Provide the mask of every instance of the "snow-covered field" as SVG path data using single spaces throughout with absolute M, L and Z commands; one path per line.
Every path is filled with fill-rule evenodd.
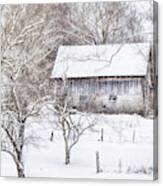
M 53 177 L 76 178 L 92 178 L 115 179 L 153 179 L 153 121 L 137 115 L 122 115 L 124 114 L 116 115 L 91 114 L 91 117 L 95 120 L 96 126 L 86 131 L 80 140 L 72 150 L 71 155 L 71 162 L 68 166 L 64 164 L 64 143 L 62 138 L 62 132 L 58 130 L 54 130 L 53 124 L 43 120 L 40 124 L 29 125 L 26 132 L 29 135 L 34 132 L 45 140 L 39 142 L 39 147 L 31 145 L 25 146 L 24 151 L 25 171 L 26 177 Z M 17 176 L 16 169 L 14 164 L 12 158 L 4 153 L 1 153 L 1 176 Z M 100 168 L 103 170 L 99 173 L 96 173 L 96 151 L 99 151 L 100 163 Z M 101 131 L 102 127 L 104 131 L 104 141 L 100 140 Z M 49 140 L 52 129 L 54 132 L 54 138 L 52 142 Z

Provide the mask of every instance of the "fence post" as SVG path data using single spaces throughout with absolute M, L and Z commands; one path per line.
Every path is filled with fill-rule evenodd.
M 135 128 L 133 131 L 132 142 L 135 143 L 136 133 Z
M 100 160 L 99 153 L 100 152 L 96 151 L 96 173 L 98 173 L 102 172 L 102 169 L 100 167 Z
M 101 128 L 101 140 L 103 143 L 104 139 L 104 130 L 105 129 Z
M 119 160 L 118 165 L 119 169 L 119 173 L 122 173 L 122 164 L 121 160 Z
M 52 143 L 54 136 L 54 135 L 53 131 L 52 131 L 50 136 L 50 140 Z

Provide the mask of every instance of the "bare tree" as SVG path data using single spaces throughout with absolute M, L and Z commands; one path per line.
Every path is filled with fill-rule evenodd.
M 2 139 L 2 151 L 9 153 L 12 156 L 17 167 L 18 177 L 24 177 L 25 175 L 24 170 L 23 149 L 25 142 L 25 137 L 24 137 L 27 119 L 32 116 L 38 114 L 41 103 L 47 99 L 49 93 L 48 90 L 48 80 L 44 74 L 46 73 L 46 68 L 39 68 L 39 66 L 54 49 L 54 45 L 51 45 L 51 41 L 56 42 L 56 46 L 58 43 L 58 35 L 52 36 L 56 31 L 52 28 L 56 22 L 53 20 L 53 16 L 47 23 L 48 14 L 47 13 L 51 8 L 50 6 L 28 5 L 1 5 L 1 48 L 2 94 L 2 102 L 1 106 L 2 114 L 2 130 L 4 139 Z M 46 79 L 40 78 L 42 76 Z M 57 7 L 54 6 L 53 9 Z
M 69 4 L 68 7 L 69 7 L 68 12 L 63 21 L 62 19 L 62 33 L 67 39 L 67 43 L 76 44 L 89 44 L 93 45 L 115 43 L 144 42 L 148 40 L 146 36 L 148 35 L 152 36 L 152 33 L 146 33 L 144 26 L 145 26 L 149 18 L 146 17 L 146 13 L 150 14 L 150 8 L 145 10 L 144 12 L 142 11 L 145 5 L 143 3 L 129 2 L 118 2 L 120 3 L 113 2 L 107 3 L 105 2 L 97 3 L 81 3 L 75 4 L 77 3 Z M 144 17 L 145 21 L 141 18 Z
M 156 93 L 157 85 L 157 80 L 156 69 L 154 61 L 155 59 L 153 50 L 153 46 L 150 46 L 150 49 L 148 58 L 148 62 L 146 76 L 144 83 L 142 85 L 143 94 L 144 106 L 144 115 L 147 116 L 155 116 L 154 109 L 154 97 Z
M 71 155 L 71 151 L 76 144 L 77 144 L 84 133 L 87 130 L 91 128 L 95 125 L 95 123 L 89 116 L 88 118 L 83 114 L 72 109 L 70 104 L 71 100 L 71 96 L 70 98 L 67 93 L 68 93 L 67 79 L 63 77 L 62 82 L 62 86 L 60 87 L 61 91 L 61 95 L 58 97 L 57 98 L 55 94 L 54 97 L 53 101 L 48 103 L 47 108 L 53 112 L 58 119 L 57 126 L 62 132 L 63 140 L 64 140 L 65 156 L 65 164 L 69 164 L 70 162 Z
M 28 143 L 34 144 L 35 142 L 34 140 L 38 140 L 39 139 L 35 136 L 25 137 L 26 122 L 28 118 L 34 116 L 38 115 L 40 110 L 41 110 L 41 101 L 44 102 L 45 100 L 41 99 L 43 100 L 41 100 L 33 105 L 31 109 L 26 114 L 26 115 L 21 116 L 19 111 L 17 109 L 17 112 L 7 109 L 9 110 L 6 110 L 2 111 L 2 117 L 1 115 L 2 123 L 2 127 L 1 136 L 2 134 L 1 150 L 11 155 L 16 165 L 17 171 L 19 177 L 25 177 L 24 169 L 23 150 L 24 145 Z M 37 145 L 38 143 L 38 141 L 37 141 Z
M 94 125 L 94 123 L 88 119 L 88 121 L 84 120 L 86 121 L 83 120 L 84 116 L 80 113 L 78 112 L 74 114 L 74 111 L 69 108 L 66 98 L 63 105 L 63 101 L 62 103 L 56 102 L 57 103 L 53 104 L 53 108 L 49 107 L 50 110 L 53 110 L 54 114 L 58 117 L 58 122 L 57 124 L 58 128 L 62 131 L 63 141 L 64 139 L 65 157 L 65 164 L 69 164 L 70 163 L 71 155 L 71 151 L 76 144 L 77 144 L 84 133 L 87 130 L 93 127 Z M 79 116 L 77 119 L 74 115 Z

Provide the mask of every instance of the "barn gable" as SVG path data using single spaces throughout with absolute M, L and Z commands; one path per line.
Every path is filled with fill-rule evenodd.
M 147 65 L 149 56 L 150 45 L 147 43 L 139 44 L 121 44 L 107 45 L 73 46 L 60 46 L 53 70 L 52 71 L 51 78 L 60 78 L 64 77 L 71 78 L 82 78 L 93 77 L 126 76 L 146 76 Z

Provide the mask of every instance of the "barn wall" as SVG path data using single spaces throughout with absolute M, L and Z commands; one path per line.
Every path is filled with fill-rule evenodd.
M 79 108 L 79 107 L 84 110 L 86 109 L 87 110 L 95 112 L 110 112 L 108 113 L 117 112 L 141 112 L 143 109 L 142 83 L 143 79 L 143 78 L 139 77 L 135 77 L 133 78 L 129 77 L 125 78 L 118 78 L 114 77 L 116 78 L 99 78 L 71 79 L 67 80 L 66 87 L 67 85 L 67 91 L 68 95 L 71 100 L 72 106 Z M 63 90 L 63 84 L 61 80 L 57 80 L 56 82 L 57 86 L 56 85 L 55 92 L 60 96 Z
M 95 94 L 106 95 L 111 94 L 124 95 L 137 94 L 141 93 L 141 78 L 135 78 L 131 79 L 127 78 L 128 79 L 75 79 L 77 80 L 73 79 L 68 81 L 69 93 L 75 95 L 86 95 Z

